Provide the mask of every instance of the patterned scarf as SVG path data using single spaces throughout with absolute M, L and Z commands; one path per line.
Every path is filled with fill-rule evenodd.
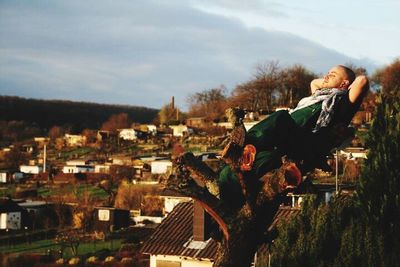
M 316 90 L 313 95 L 304 98 L 300 100 L 296 108 L 289 113 L 292 113 L 298 110 L 312 105 L 317 103 L 322 102 L 321 112 L 318 118 L 315 126 L 313 130 L 311 130 L 315 133 L 322 127 L 327 127 L 331 120 L 332 120 L 336 105 L 344 94 L 346 94 L 347 90 L 342 90 L 335 88 L 321 88 L 323 89 Z

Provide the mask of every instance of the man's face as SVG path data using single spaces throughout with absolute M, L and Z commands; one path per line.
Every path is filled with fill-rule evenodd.
M 334 66 L 336 67 L 331 68 L 328 73 L 324 76 L 324 80 L 322 84 L 324 88 L 330 88 L 347 89 L 349 84 L 349 83 L 346 72 L 343 68 L 339 66 Z

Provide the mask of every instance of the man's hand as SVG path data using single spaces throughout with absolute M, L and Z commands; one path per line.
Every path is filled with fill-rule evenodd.
M 311 82 L 310 86 L 311 90 L 311 94 L 312 94 L 317 90 L 322 88 L 324 86 L 322 86 L 324 79 L 325 78 L 317 78 L 319 79 L 315 79 Z

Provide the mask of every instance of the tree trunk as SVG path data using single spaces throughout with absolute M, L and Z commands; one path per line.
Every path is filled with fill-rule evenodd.
M 213 195 L 209 193 L 204 184 L 197 181 L 201 172 L 210 174 L 210 169 L 199 170 L 206 167 L 203 162 L 199 162 L 193 167 L 194 162 L 192 157 L 190 157 L 190 162 L 182 160 L 190 167 L 179 166 L 174 173 L 168 180 L 168 187 L 171 189 L 193 198 L 200 202 L 204 208 L 214 219 L 218 224 L 223 234 L 223 239 L 219 241 L 217 254 L 213 267 L 249 266 L 252 262 L 255 254 L 260 245 L 265 243 L 268 238 L 268 227 L 270 226 L 277 211 L 284 198 L 289 191 L 282 186 L 285 181 L 285 172 L 289 167 L 284 163 L 280 169 L 268 173 L 262 177 L 261 182 L 251 177 L 251 172 L 238 174 L 246 201 L 240 209 L 235 212 L 229 211 L 219 204 L 219 199 Z M 194 170 L 198 174 L 192 178 L 190 170 Z M 252 183 L 249 181 L 258 181 Z

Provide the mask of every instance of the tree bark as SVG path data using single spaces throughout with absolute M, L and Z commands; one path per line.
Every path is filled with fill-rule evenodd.
M 255 183 L 255 179 L 250 172 L 243 172 L 237 173 L 241 180 L 241 185 L 247 189 L 243 191 L 246 195 L 245 202 L 241 208 L 234 212 L 226 210 L 220 203 L 217 197 L 209 193 L 205 184 L 198 180 L 198 174 L 202 172 L 201 168 L 206 168 L 202 162 L 193 162 L 193 158 L 189 157 L 192 161 L 184 160 L 176 168 L 174 174 L 169 177 L 168 184 L 169 188 L 199 201 L 203 207 L 214 219 L 218 224 L 223 234 L 222 240 L 217 240 L 219 244 L 216 258 L 213 267 L 219 267 L 242 266 L 250 266 L 256 252 L 260 245 L 264 243 L 268 237 L 267 231 L 272 222 L 277 211 L 284 198 L 290 189 L 285 189 L 284 185 L 285 181 L 285 173 L 288 168 L 287 164 L 294 164 L 292 163 L 284 163 L 280 169 L 268 173 Z M 213 175 L 209 169 L 204 170 L 209 180 Z M 196 178 L 191 176 L 191 170 L 196 169 Z M 185 169 L 184 163 L 192 166 Z M 197 166 L 195 169 L 192 164 Z

